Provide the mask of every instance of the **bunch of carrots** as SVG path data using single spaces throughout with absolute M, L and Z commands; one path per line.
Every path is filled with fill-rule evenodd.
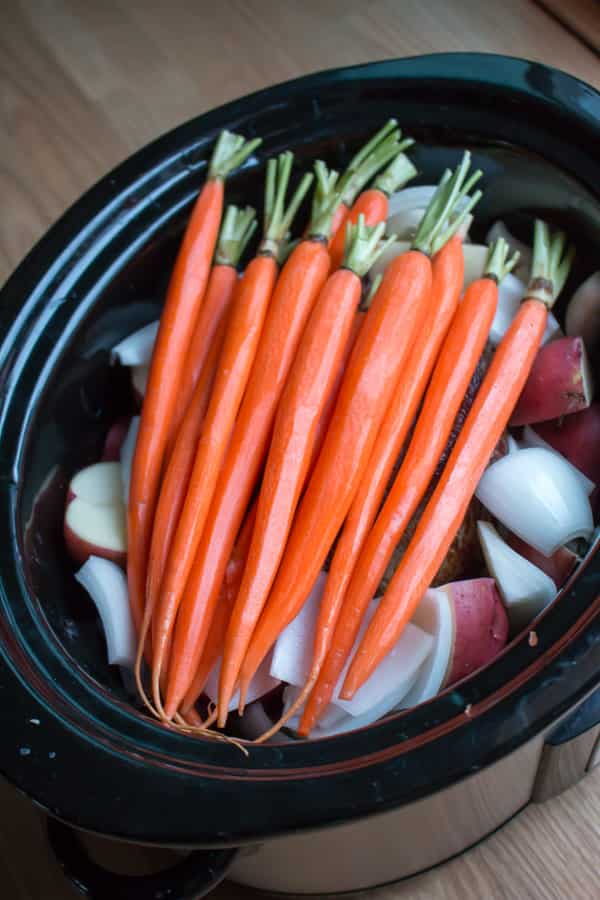
M 130 601 L 139 640 L 136 667 L 138 690 L 149 710 L 161 720 L 189 733 L 218 735 L 237 690 L 242 713 L 251 679 L 283 630 L 299 613 L 335 543 L 319 614 L 309 678 L 293 707 L 261 740 L 270 736 L 303 705 L 300 734 L 308 735 L 328 705 L 389 559 L 428 487 L 485 344 L 496 309 L 498 283 L 515 264 L 502 238 L 491 247 L 484 276 L 469 287 L 461 302 L 464 262 L 459 229 L 481 194 L 469 194 L 482 173 L 471 173 L 468 152 L 453 172 L 445 171 L 408 250 L 394 258 L 368 292 L 368 270 L 396 238 L 385 234 L 389 197 L 416 175 L 396 121 L 391 119 L 352 159 L 341 176 L 320 161 L 290 189 L 294 157 L 289 151 L 266 163 L 262 238 L 241 275 L 236 271 L 258 226 L 253 208 L 224 207 L 224 182 L 261 144 L 224 131 L 217 140 L 203 188 L 196 200 L 172 275 L 152 359 L 133 463 L 128 511 L 128 581 Z M 441 477 L 399 567 L 350 665 L 341 696 L 351 698 L 397 641 L 442 562 L 521 391 L 543 335 L 547 313 L 566 278 L 571 259 L 563 236 L 536 222 L 533 274 L 527 297 L 495 355 Z M 218 659 L 221 663 L 218 703 L 205 720 L 195 706 Z M 310 220 L 299 240 L 290 241 L 294 221 L 314 181 Z M 390 484 L 395 462 L 404 450 L 402 466 Z

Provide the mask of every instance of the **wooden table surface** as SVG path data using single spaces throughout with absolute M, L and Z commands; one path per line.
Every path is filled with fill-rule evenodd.
M 281 80 L 328 67 L 438 51 L 481 51 L 510 54 L 547 62 L 600 87 L 600 65 L 597 54 L 600 14 L 597 1 L 537 4 L 528 0 L 483 3 L 479 0 L 249 0 L 168 0 L 23 0 L 4 0 L 0 10 L 0 193 L 0 280 L 4 277 L 63 210 L 104 173 L 142 145 L 186 119 L 230 99 Z M 435 900 L 443 898 L 530 900 L 599 898 L 598 863 L 600 856 L 600 766 L 577 786 L 544 805 L 532 806 L 485 843 L 443 867 L 404 884 L 364 895 L 375 900 Z M 61 895 L 57 873 L 34 877 L 25 863 L 39 838 L 22 798 L 10 797 L 5 786 L 0 797 L 0 848 L 4 846 L 16 884 L 14 896 L 53 900 Z M 226 884 L 215 893 L 219 900 L 242 900 L 245 891 Z M 18 809 L 21 831 L 8 824 L 10 810 Z

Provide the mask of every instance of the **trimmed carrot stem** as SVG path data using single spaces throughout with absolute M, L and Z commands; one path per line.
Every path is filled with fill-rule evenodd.
M 358 221 L 358 217 L 362 214 L 367 225 L 373 226 L 388 219 L 389 197 L 397 191 L 418 173 L 404 152 L 415 143 L 412 139 L 404 139 L 399 146 L 399 150 L 389 166 L 378 175 L 372 187 L 362 192 L 345 216 L 341 217 L 337 231 L 333 231 L 333 237 L 329 247 L 333 268 L 338 268 L 342 261 L 344 251 L 345 227 L 348 222 L 354 223 Z
M 423 514 L 407 550 L 365 634 L 350 666 L 343 686 L 342 697 L 350 699 L 372 673 L 397 641 L 438 569 L 463 519 L 479 480 L 504 429 L 521 392 L 542 339 L 547 319 L 547 311 L 562 288 L 571 263 L 572 251 L 563 256 L 566 239 L 561 232 L 551 237 L 546 224 L 536 221 L 534 241 L 534 260 L 528 294 L 498 347 L 436 488 Z
M 292 153 L 282 153 L 277 160 L 268 161 L 265 194 L 265 230 L 258 254 L 247 267 L 237 289 L 228 322 L 213 389 L 197 449 L 185 499 L 166 563 L 160 590 L 160 603 L 157 613 L 152 679 L 154 705 L 162 715 L 160 680 L 167 643 L 203 531 L 221 466 L 256 352 L 268 304 L 272 295 L 278 271 L 277 252 L 310 185 L 313 176 L 304 176 L 286 212 L 284 206 L 293 160 Z M 171 689 L 171 676 L 167 680 L 167 697 Z M 161 523 L 156 522 L 154 527 L 160 529 Z
M 257 519 L 243 579 L 227 632 L 220 677 L 219 698 L 219 722 L 222 726 L 234 691 L 239 669 L 281 560 L 313 451 L 319 421 L 339 370 L 361 297 L 361 279 L 392 239 L 382 242 L 384 223 L 369 229 L 361 216 L 357 225 L 349 225 L 344 268 L 331 275 L 322 290 L 308 322 L 280 402 L 258 503 Z
M 135 625 L 139 635 L 144 609 L 147 558 L 165 451 L 171 438 L 175 405 L 185 358 L 205 291 L 223 209 L 223 183 L 228 174 L 241 163 L 260 143 L 259 139 L 247 142 L 241 136 L 223 132 L 217 141 L 208 171 L 208 178 L 195 203 L 172 274 L 152 358 L 133 462 L 128 510 L 128 560 L 127 567 L 129 598 Z

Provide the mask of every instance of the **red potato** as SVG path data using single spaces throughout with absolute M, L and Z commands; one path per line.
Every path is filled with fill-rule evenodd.
M 565 583 L 580 561 L 576 553 L 565 546 L 561 547 L 550 557 L 545 556 L 516 535 L 509 533 L 507 537 L 507 542 L 511 548 L 540 569 L 552 579 L 559 590 Z
M 101 459 L 104 462 L 118 462 L 120 459 L 120 451 L 130 424 L 131 416 L 120 416 L 113 424 L 110 428 L 105 438 Z
M 506 644 L 509 627 L 507 614 L 494 580 L 490 578 L 479 578 L 447 584 L 438 589 L 446 593 L 451 603 L 454 616 L 454 643 L 444 684 L 448 686 L 490 662 Z
M 64 537 L 68 552 L 76 562 L 83 563 L 91 556 L 97 556 L 113 561 L 121 566 L 125 565 L 127 548 L 125 508 L 122 499 L 121 468 L 119 462 L 100 462 L 83 469 L 74 476 L 68 488 L 64 522 Z
M 595 485 L 600 485 L 600 402 L 594 402 L 587 409 L 559 420 L 546 422 L 536 425 L 535 431 L 554 449 L 560 453 L 589 478 Z
M 517 426 L 538 423 L 576 413 L 588 407 L 592 401 L 593 391 L 591 373 L 583 340 L 579 337 L 564 337 L 551 342 L 540 349 L 533 364 L 530 374 L 512 415 L 510 425 Z

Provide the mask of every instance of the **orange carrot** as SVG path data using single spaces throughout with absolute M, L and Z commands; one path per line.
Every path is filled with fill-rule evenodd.
M 274 585 L 249 647 L 240 673 L 241 706 L 252 677 L 279 634 L 298 613 L 309 593 L 353 498 L 366 464 L 397 377 L 408 355 L 411 343 L 422 322 L 431 285 L 431 266 L 425 254 L 411 251 L 391 263 L 361 329 L 344 377 L 336 406 L 316 467 L 296 515 Z
M 154 349 L 133 462 L 128 510 L 128 589 L 133 618 L 139 635 L 143 616 L 147 559 L 164 455 L 172 430 L 172 420 L 184 362 L 207 283 L 223 208 L 223 181 L 260 143 L 259 139 L 247 142 L 239 136 L 224 131 L 218 139 L 208 171 L 208 178 L 195 204 L 173 271 Z
M 193 707 L 204 688 L 207 680 L 223 651 L 226 634 L 231 614 L 243 576 L 256 518 L 257 505 L 255 501 L 247 514 L 226 569 L 222 587 L 200 663 L 190 687 L 181 704 L 180 713 L 185 717 Z
M 184 416 L 218 328 L 227 313 L 238 278 L 237 267 L 247 245 L 257 226 L 254 209 L 247 207 L 243 210 L 231 205 L 225 210 L 214 260 L 203 303 L 199 312 L 181 376 L 181 384 L 177 396 L 173 424 L 171 446 L 165 455 L 169 458 Z
M 393 241 L 381 242 L 385 223 L 369 229 L 361 216 L 357 225 L 349 225 L 344 267 L 331 275 L 322 290 L 308 322 L 280 402 L 259 498 L 256 524 L 240 591 L 233 610 L 227 633 L 220 676 L 219 709 L 228 710 L 242 661 L 281 560 L 312 454 L 319 421 L 339 370 L 361 297 L 362 278 L 381 253 Z
M 345 234 L 345 223 L 349 209 L 358 193 L 373 177 L 399 150 L 399 139 L 401 134 L 395 119 L 389 119 L 381 129 L 352 157 L 339 181 L 338 201 L 333 213 L 328 235 L 329 246 L 341 227 L 342 235 L 342 257 Z M 310 233 L 310 229 L 314 224 L 314 210 L 310 223 L 305 232 L 305 237 Z
M 228 560 L 265 456 L 278 402 L 309 314 L 329 272 L 330 260 L 326 245 L 329 233 L 332 211 L 337 203 L 335 188 L 336 173 L 329 174 L 323 163 L 316 163 L 317 186 L 309 237 L 298 244 L 284 264 L 271 301 L 251 374 L 216 489 L 206 529 L 199 546 L 178 616 L 175 638 L 176 651 L 172 655 L 169 677 L 170 692 L 164 705 L 167 715 L 173 715 L 191 683 L 190 671 L 194 673 L 199 663 Z
M 536 220 L 532 274 L 527 296 L 497 349 L 436 488 L 424 512 L 407 550 L 364 636 L 347 673 L 341 696 L 351 698 L 395 644 L 439 568 L 462 521 L 480 478 L 517 402 L 542 339 L 547 319 L 547 313 L 562 288 L 571 264 L 572 251 L 563 256 L 565 237 L 561 232 L 551 236 L 545 223 Z
M 428 254 L 437 249 L 437 240 L 443 245 L 460 223 L 460 215 L 449 227 L 446 221 L 454 208 L 481 173 L 476 173 L 464 184 L 470 157 L 466 153 L 455 174 L 445 173 L 415 238 L 415 248 L 394 259 L 388 267 L 365 321 L 351 358 L 330 428 L 314 473 L 298 512 L 276 580 L 241 669 L 240 694 L 242 702 L 250 679 L 280 633 L 298 613 L 310 591 L 329 549 L 349 509 L 366 467 L 393 391 L 425 320 L 432 282 L 432 269 Z M 478 195 L 466 206 L 471 209 Z
M 312 451 L 304 483 L 307 484 L 313 472 L 331 420 L 343 378 L 350 356 L 364 320 L 365 314 L 364 310 L 359 310 L 354 317 L 349 336 L 344 349 L 342 359 L 332 387 L 325 401 L 323 409 L 317 424 Z
M 379 508 L 391 474 L 430 377 L 440 347 L 456 309 L 463 282 L 464 263 L 461 240 L 455 234 L 432 259 L 432 292 L 424 326 L 416 337 L 407 365 L 401 373 L 387 410 L 366 470 L 340 535 L 328 574 L 318 616 L 310 672 L 304 688 L 286 715 L 286 721 L 305 703 L 316 682 L 330 646 L 339 613 L 354 567 Z
M 161 713 L 160 678 L 167 644 L 205 523 L 221 466 L 256 352 L 268 304 L 273 292 L 278 270 L 277 254 L 313 177 L 305 174 L 287 211 L 283 211 L 294 155 L 287 152 L 268 162 L 265 192 L 265 233 L 257 255 L 247 267 L 236 291 L 228 322 L 213 389 L 197 449 L 185 499 L 167 559 L 160 590 L 160 603 L 156 615 L 156 638 L 153 649 L 152 683 L 154 706 Z M 160 531 L 163 524 L 157 520 L 153 526 Z
M 341 264 L 344 252 L 345 228 L 348 222 L 357 223 L 359 215 L 363 215 L 367 225 L 372 226 L 385 221 L 388 217 L 389 197 L 403 186 L 411 179 L 416 176 L 417 172 L 415 168 L 403 151 L 407 149 L 415 143 L 412 139 L 405 139 L 399 146 L 399 151 L 388 167 L 378 175 L 371 188 L 362 192 L 352 206 L 351 210 L 344 216 L 340 218 L 340 225 L 329 246 L 333 269 L 338 268 Z M 338 209 L 343 209 L 342 203 Z
M 496 310 L 498 293 L 497 283 L 515 264 L 506 262 L 507 244 L 501 239 L 490 251 L 485 276 L 470 285 L 451 323 L 439 354 L 415 429 L 404 459 L 388 496 L 353 568 L 329 652 L 302 717 L 299 733 L 308 734 L 329 703 L 341 672 L 351 651 L 364 615 L 396 546 L 427 489 L 451 432 L 457 414 L 484 348 Z

